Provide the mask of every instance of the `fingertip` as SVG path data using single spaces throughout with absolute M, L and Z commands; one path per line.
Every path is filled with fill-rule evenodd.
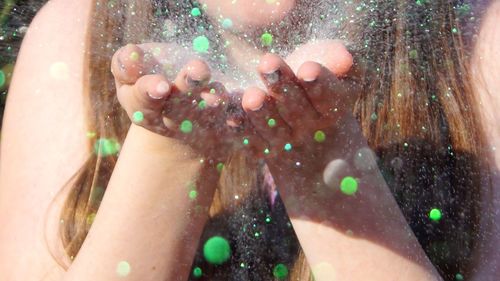
M 323 68 L 322 67 L 319 63 L 311 61 L 309 61 L 302 64 L 297 72 L 297 74 L 298 78 L 306 82 L 311 82 L 317 80 L 320 75 Z
M 252 111 L 256 111 L 260 109 L 263 105 L 266 98 L 266 93 L 260 89 L 256 87 L 249 87 L 245 92 L 242 99 L 242 106 L 245 111 L 245 112 Z
M 171 87 L 167 81 L 162 80 L 158 82 L 157 82 L 156 86 L 153 91 L 148 91 L 148 94 L 151 98 L 156 99 L 162 99 L 166 97 L 169 94 Z
M 199 82 L 207 82 L 209 81 L 211 76 L 211 72 L 209 67 L 207 63 L 205 61 L 198 59 L 194 59 L 189 62 L 186 66 L 186 74 L 188 79 Z
M 282 60 L 278 55 L 270 53 L 267 53 L 261 57 L 260 62 L 257 69 L 260 73 L 267 74 L 273 73 L 277 71 L 280 67 Z

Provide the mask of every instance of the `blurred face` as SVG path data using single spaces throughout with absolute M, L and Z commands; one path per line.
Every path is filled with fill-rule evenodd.
M 250 28 L 257 28 L 269 25 L 281 21 L 295 6 L 297 0 L 198 0 L 202 5 L 206 5 L 208 14 L 213 18 L 220 19 L 224 19 L 228 18 L 232 20 L 233 28 L 240 31 Z

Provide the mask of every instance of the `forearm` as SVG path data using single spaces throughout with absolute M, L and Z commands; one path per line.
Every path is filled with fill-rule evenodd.
M 326 185 L 324 178 L 309 178 L 302 184 L 296 186 L 292 184 L 282 185 L 282 196 L 301 245 L 318 281 L 331 280 L 332 275 L 341 280 L 440 280 L 439 276 L 425 254 L 411 230 L 378 169 L 374 157 L 370 157 L 367 144 L 355 119 L 351 115 L 342 122 L 344 128 L 337 131 L 335 138 L 336 146 L 329 152 L 330 160 L 341 159 L 350 167 L 336 174 L 340 180 L 347 176 L 355 178 L 358 184 L 358 190 L 352 195 L 344 194 L 339 187 L 339 183 L 334 187 Z
M 196 186 L 196 194 L 193 192 L 197 177 L 206 169 L 195 154 L 186 146 L 174 140 L 155 134 L 133 124 L 129 131 L 99 210 L 91 229 L 79 253 L 67 273 L 64 280 L 80 280 L 105 281 L 121 280 L 123 274 L 127 274 L 127 280 L 186 280 L 188 275 L 201 232 L 208 216 L 207 210 L 212 198 L 215 187 L 210 179 L 204 178 L 205 186 Z M 130 265 L 130 272 L 117 270 L 118 265 Z M 213 176 L 218 173 L 206 173 Z

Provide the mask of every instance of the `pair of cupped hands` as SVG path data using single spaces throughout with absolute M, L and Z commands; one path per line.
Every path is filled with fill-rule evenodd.
M 275 54 L 266 54 L 261 57 L 256 70 L 266 89 L 255 86 L 230 92 L 225 88 L 225 80 L 235 80 L 227 76 L 219 81 L 211 81 L 212 73 L 207 63 L 199 58 L 193 58 L 183 65 L 178 65 L 173 53 L 182 49 L 171 44 L 151 43 L 138 45 L 128 44 L 117 51 L 113 56 L 111 70 L 115 78 L 118 99 L 133 123 L 160 135 L 180 140 L 215 165 L 226 160 L 228 155 L 237 150 L 245 150 L 249 156 L 265 160 L 273 175 L 281 174 L 278 178 L 293 180 L 290 176 L 319 178 L 334 153 L 338 155 L 338 133 L 345 124 L 353 125 L 352 107 L 360 88 L 358 81 L 360 72 L 354 63 L 353 57 L 340 41 L 329 40 L 306 44 L 299 48 L 285 59 Z

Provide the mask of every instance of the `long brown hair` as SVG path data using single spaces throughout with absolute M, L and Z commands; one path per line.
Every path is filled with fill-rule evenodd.
M 369 62 L 371 73 L 364 80 L 364 89 L 354 108 L 354 112 L 372 149 L 378 153 L 380 167 L 404 214 L 428 256 L 446 280 L 454 280 L 456 273 L 467 275 L 470 258 L 478 232 L 478 214 L 482 191 L 481 178 L 487 175 L 483 148 L 486 142 L 479 121 L 478 107 L 471 82 L 468 53 L 474 44 L 468 39 L 474 31 L 466 28 L 466 21 L 473 17 L 474 10 L 462 1 L 394 1 L 381 1 L 366 11 L 369 22 L 359 23 L 362 41 L 355 45 L 357 54 Z M 144 31 L 153 12 L 151 6 L 130 0 L 96 0 L 88 41 L 85 82 L 90 136 L 89 147 L 93 150 L 84 166 L 76 173 L 61 215 L 60 234 L 67 256 L 76 256 L 86 236 L 99 205 L 119 154 L 103 153 L 99 146 L 107 142 L 123 143 L 130 121 L 117 102 L 110 63 L 113 52 L 126 42 L 142 43 L 149 38 Z M 265 206 L 267 201 L 260 187 L 263 183 L 260 162 L 248 159 L 241 154 L 235 154 L 226 162 L 211 211 L 212 219 L 208 222 L 203 239 L 218 227 L 226 227 L 220 218 L 228 218 L 236 212 L 234 194 L 242 195 L 241 207 L 253 217 L 258 210 L 254 206 Z M 293 231 L 289 231 L 288 256 L 281 261 L 292 268 L 287 280 L 305 280 L 312 279 L 307 264 Z M 438 225 L 431 222 L 426 216 L 429 210 L 437 205 L 448 218 Z M 238 272 L 240 264 L 223 269 L 226 273 L 208 271 L 216 280 L 229 280 L 229 274 Z M 277 262 L 269 258 L 256 267 L 267 274 L 265 279 L 272 279 L 272 269 L 264 264 Z M 234 239 L 235 247 L 247 247 L 242 243 L 254 243 L 249 240 Z M 128 17 L 127 9 L 134 9 L 133 16 Z M 254 254 L 258 255 L 262 244 L 258 244 Z M 193 264 L 202 261 L 198 254 Z M 121 10 L 120 16 L 109 10 Z M 284 207 L 277 216 L 285 216 Z M 252 280 L 257 280 L 255 276 L 247 276 Z M 282 225 L 290 224 L 286 219 Z

